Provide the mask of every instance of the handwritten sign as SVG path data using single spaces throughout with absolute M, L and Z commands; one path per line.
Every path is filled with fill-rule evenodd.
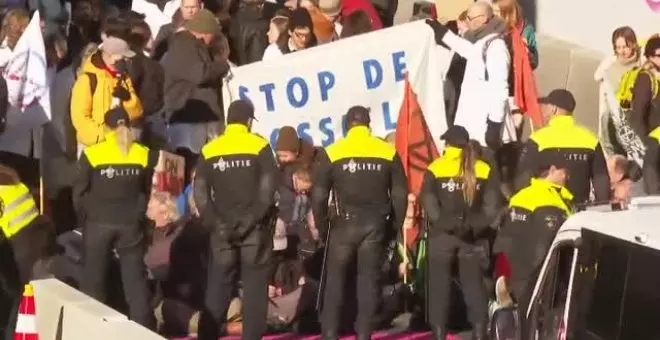
M 178 155 L 165 151 L 160 151 L 158 162 L 155 168 L 152 184 L 152 192 L 168 192 L 174 196 L 180 195 L 183 191 L 185 167 L 185 159 Z

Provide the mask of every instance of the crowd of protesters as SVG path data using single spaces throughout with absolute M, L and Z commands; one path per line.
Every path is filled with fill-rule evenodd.
M 198 202 L 193 183 L 207 143 L 258 116 L 245 102 L 223 103 L 222 86 L 231 68 L 270 59 L 393 25 L 396 4 L 391 1 L 343 0 L 289 0 L 280 4 L 255 0 L 194 1 L 150 1 L 162 13 L 173 13 L 171 22 L 153 33 L 144 15 L 133 12 L 125 1 L 78 0 L 71 2 L 71 18 L 58 0 L 35 3 L 15 0 L 3 9 L 0 54 L 0 70 L 12 59 L 12 51 L 36 9 L 41 13 L 51 92 L 52 121 L 42 127 L 19 132 L 3 119 L 0 140 L 0 186 L 24 183 L 37 198 L 42 177 L 46 190 L 40 199 L 49 206 L 49 219 L 40 218 L 36 226 L 56 235 L 59 247 L 35 246 L 47 256 L 33 277 L 43 277 L 45 271 L 130 315 L 132 319 L 167 336 L 195 335 L 207 304 L 207 269 L 214 250 L 209 248 L 208 202 Z M 530 236 L 517 229 L 525 214 L 542 214 L 553 231 L 577 208 L 596 202 L 626 204 L 631 196 L 660 193 L 660 115 L 660 37 L 654 35 L 641 44 L 631 27 L 620 27 L 612 33 L 613 55 L 605 59 L 594 75 L 601 88 L 600 125 L 597 135 L 576 123 L 572 115 L 580 107 L 568 90 L 555 90 L 541 100 L 541 119 L 546 126 L 529 135 L 528 107 L 518 107 L 524 84 L 544 58 L 539 53 L 534 29 L 515 0 L 498 0 L 493 3 L 477 2 L 449 24 L 428 20 L 437 43 L 455 52 L 445 79 L 446 117 L 449 129 L 442 137 L 446 146 L 441 157 L 429 166 L 420 197 L 409 195 L 406 215 L 391 218 L 395 231 L 421 224 L 423 208 L 434 232 L 421 231 L 414 245 L 403 244 L 393 235 L 384 239 L 379 281 L 382 286 L 372 328 L 389 328 L 398 315 L 411 311 L 410 329 L 429 329 L 440 340 L 452 329 L 473 328 L 477 339 L 486 338 L 488 302 L 500 307 L 510 303 L 509 292 L 520 305 L 528 304 L 529 285 L 535 278 L 540 260 L 509 244 L 552 235 Z M 282 126 L 273 149 L 278 175 L 274 209 L 268 216 L 273 235 L 268 274 L 268 332 L 316 333 L 321 330 L 317 307 L 327 229 L 313 210 L 320 164 L 328 161 L 327 151 L 299 137 L 294 127 Z M 165 192 L 152 192 L 138 179 L 104 183 L 99 177 L 148 176 L 157 150 L 167 150 L 185 157 L 185 193 L 177 197 Z M 628 140 L 621 140 L 621 128 L 612 118 L 619 110 L 627 115 L 630 127 L 647 147 L 643 166 L 630 159 Z M 223 331 L 228 334 L 242 334 L 243 287 L 232 294 Z M 355 313 L 355 278 L 347 277 L 343 295 L 342 331 L 351 332 Z M 458 262 L 468 313 L 463 313 L 450 295 L 451 262 Z M 546 213 L 541 192 L 550 188 L 558 193 L 550 198 L 563 202 L 560 210 Z M 3 117 L 18 109 L 8 104 L 5 79 L 0 80 L 0 111 Z M 84 227 L 91 220 L 111 227 L 90 234 Z M 357 131 L 369 124 L 368 109 L 350 130 Z M 606 99 L 613 94 L 604 84 L 617 91 L 617 108 Z M 15 291 L 2 286 L 8 301 L 15 302 Z M 506 254 L 510 266 L 499 266 L 499 253 Z M 427 253 L 422 242 L 441 246 Z M 392 134 L 381 138 L 395 148 Z M 110 168 L 94 172 L 104 162 L 115 166 Z M 359 265 L 355 263 L 346 270 L 357 273 Z M 475 230 L 458 231 L 464 223 Z M 427 255 L 433 270 L 424 269 Z M 541 202 L 533 208 L 524 200 Z

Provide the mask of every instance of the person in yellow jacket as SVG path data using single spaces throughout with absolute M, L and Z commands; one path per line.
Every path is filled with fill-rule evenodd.
M 73 125 L 76 131 L 77 142 L 83 146 L 88 146 L 96 144 L 105 140 L 105 132 L 104 115 L 111 109 L 119 105 L 128 113 L 131 127 L 137 127 L 143 115 L 143 108 L 131 81 L 128 76 L 126 59 L 132 57 L 136 54 L 131 51 L 127 42 L 115 37 L 107 37 L 98 51 L 83 63 L 81 73 L 74 84 L 71 95 L 70 112 Z
M 36 263 L 47 255 L 49 250 L 54 243 L 54 229 L 45 219 L 41 217 L 36 203 L 26 185 L 20 182 L 19 177 L 13 169 L 0 164 L 0 302 L 0 338 L 13 339 L 17 316 L 24 285 L 32 279 L 33 268 Z

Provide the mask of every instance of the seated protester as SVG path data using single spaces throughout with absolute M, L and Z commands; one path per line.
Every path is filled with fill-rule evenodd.
M 191 316 L 198 310 L 202 309 L 207 257 L 207 241 L 208 235 L 206 229 L 198 223 L 195 214 L 181 217 L 178 213 L 175 199 L 168 192 L 157 192 L 152 194 L 147 207 L 147 216 L 154 225 L 150 230 L 150 243 L 145 257 L 145 261 L 152 277 L 157 280 L 162 291 L 163 299 L 159 309 L 161 318 L 158 323 L 164 324 L 162 330 L 168 334 L 188 334 L 186 326 L 183 330 L 180 324 L 186 324 Z M 172 308 L 173 304 L 179 307 Z
M 493 254 L 502 253 L 506 256 L 510 265 L 511 275 L 508 281 L 518 305 L 518 309 L 524 325 L 524 315 L 537 277 L 551 243 L 560 227 L 568 216 L 572 215 L 573 195 L 566 187 L 569 174 L 564 160 L 559 157 L 553 158 L 542 160 L 537 169 L 537 176 L 531 179 L 530 185 L 522 189 L 511 198 L 506 219 L 495 242 Z

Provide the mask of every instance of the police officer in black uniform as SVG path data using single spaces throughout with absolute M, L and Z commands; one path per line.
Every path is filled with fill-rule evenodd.
M 427 298 L 428 318 L 435 339 L 445 339 L 447 332 L 446 328 L 450 309 L 452 273 L 452 264 L 457 259 L 462 287 L 475 335 L 473 339 L 485 339 L 488 319 L 487 311 L 488 297 L 484 283 L 483 263 L 488 257 L 480 241 L 484 237 L 484 233 L 494 221 L 502 204 L 498 181 L 494 170 L 485 162 L 479 159 L 480 149 L 478 142 L 469 140 L 468 132 L 462 127 L 455 124 L 442 137 L 446 143 L 446 147 L 441 156 L 430 164 L 424 176 L 420 197 L 422 206 L 426 212 L 429 220 L 428 249 L 428 294 Z
M 113 131 L 105 135 L 105 141 L 86 148 L 79 159 L 77 177 L 74 183 L 73 193 L 74 207 L 84 223 L 83 237 L 84 241 L 84 254 L 83 275 L 81 286 L 83 292 L 100 301 L 105 303 L 108 266 L 114 256 L 113 248 L 118 252 L 123 285 L 131 319 L 149 328 L 155 329 L 155 321 L 149 298 L 149 291 L 147 285 L 146 268 L 144 263 L 145 247 L 144 231 L 141 224 L 146 212 L 147 198 L 150 192 L 152 170 L 157 160 L 157 154 L 152 152 L 146 147 L 134 141 L 133 134 L 129 126 L 129 116 L 123 108 L 117 108 L 106 112 L 105 125 Z
M 511 197 L 508 212 L 494 246 L 494 253 L 505 252 L 511 266 L 511 276 L 508 281 L 517 303 L 521 320 L 523 339 L 529 338 L 525 325 L 526 314 L 534 285 L 548 250 L 559 228 L 572 212 L 572 204 L 573 196 L 565 186 L 569 175 L 565 163 L 562 158 L 547 158 L 540 161 L 538 170 L 528 186 Z
M 323 307 L 321 313 L 322 339 L 329 340 L 338 338 L 341 309 L 344 304 L 343 297 L 347 269 L 353 258 L 357 255 L 357 286 L 358 308 L 356 330 L 359 340 L 370 339 L 374 326 L 373 322 L 381 292 L 378 282 L 384 254 L 384 242 L 386 235 L 392 232 L 386 228 L 395 228 L 398 232 L 403 224 L 407 202 L 407 183 L 404 169 L 395 149 L 385 141 L 371 135 L 369 127 L 369 109 L 361 106 L 354 106 L 347 111 L 346 120 L 348 131 L 346 137 L 319 151 L 311 196 L 314 218 L 322 239 L 326 239 L 328 228 L 328 201 L 331 190 L 335 198 L 339 213 L 333 222 L 325 268 L 326 285 L 323 294 Z
M 549 158 L 561 160 L 564 167 L 571 173 L 566 187 L 575 195 L 575 204 L 582 204 L 589 201 L 591 186 L 593 186 L 596 202 L 609 203 L 610 197 L 610 181 L 605 158 L 598 139 L 591 131 L 577 124 L 573 115 L 576 105 L 573 95 L 568 90 L 558 89 L 550 92 L 548 96 L 540 99 L 545 117 L 551 117 L 547 125 L 533 133 L 523 149 L 519 163 L 519 170 L 516 181 L 516 188 L 520 190 L 530 184 L 530 180 L 542 159 Z
M 243 291 L 243 339 L 259 340 L 266 328 L 268 289 L 268 265 L 272 250 L 272 232 L 266 220 L 274 203 L 274 195 L 276 188 L 277 167 L 268 141 L 250 131 L 254 115 L 254 108 L 248 101 L 238 100 L 229 105 L 227 119 L 227 125 L 223 134 L 206 144 L 202 149 L 194 183 L 194 197 L 203 222 L 210 230 L 210 240 L 211 256 L 207 280 L 205 307 L 200 320 L 199 340 L 217 339 L 220 333 L 224 333 L 226 315 L 231 299 L 236 293 L 239 268 Z

